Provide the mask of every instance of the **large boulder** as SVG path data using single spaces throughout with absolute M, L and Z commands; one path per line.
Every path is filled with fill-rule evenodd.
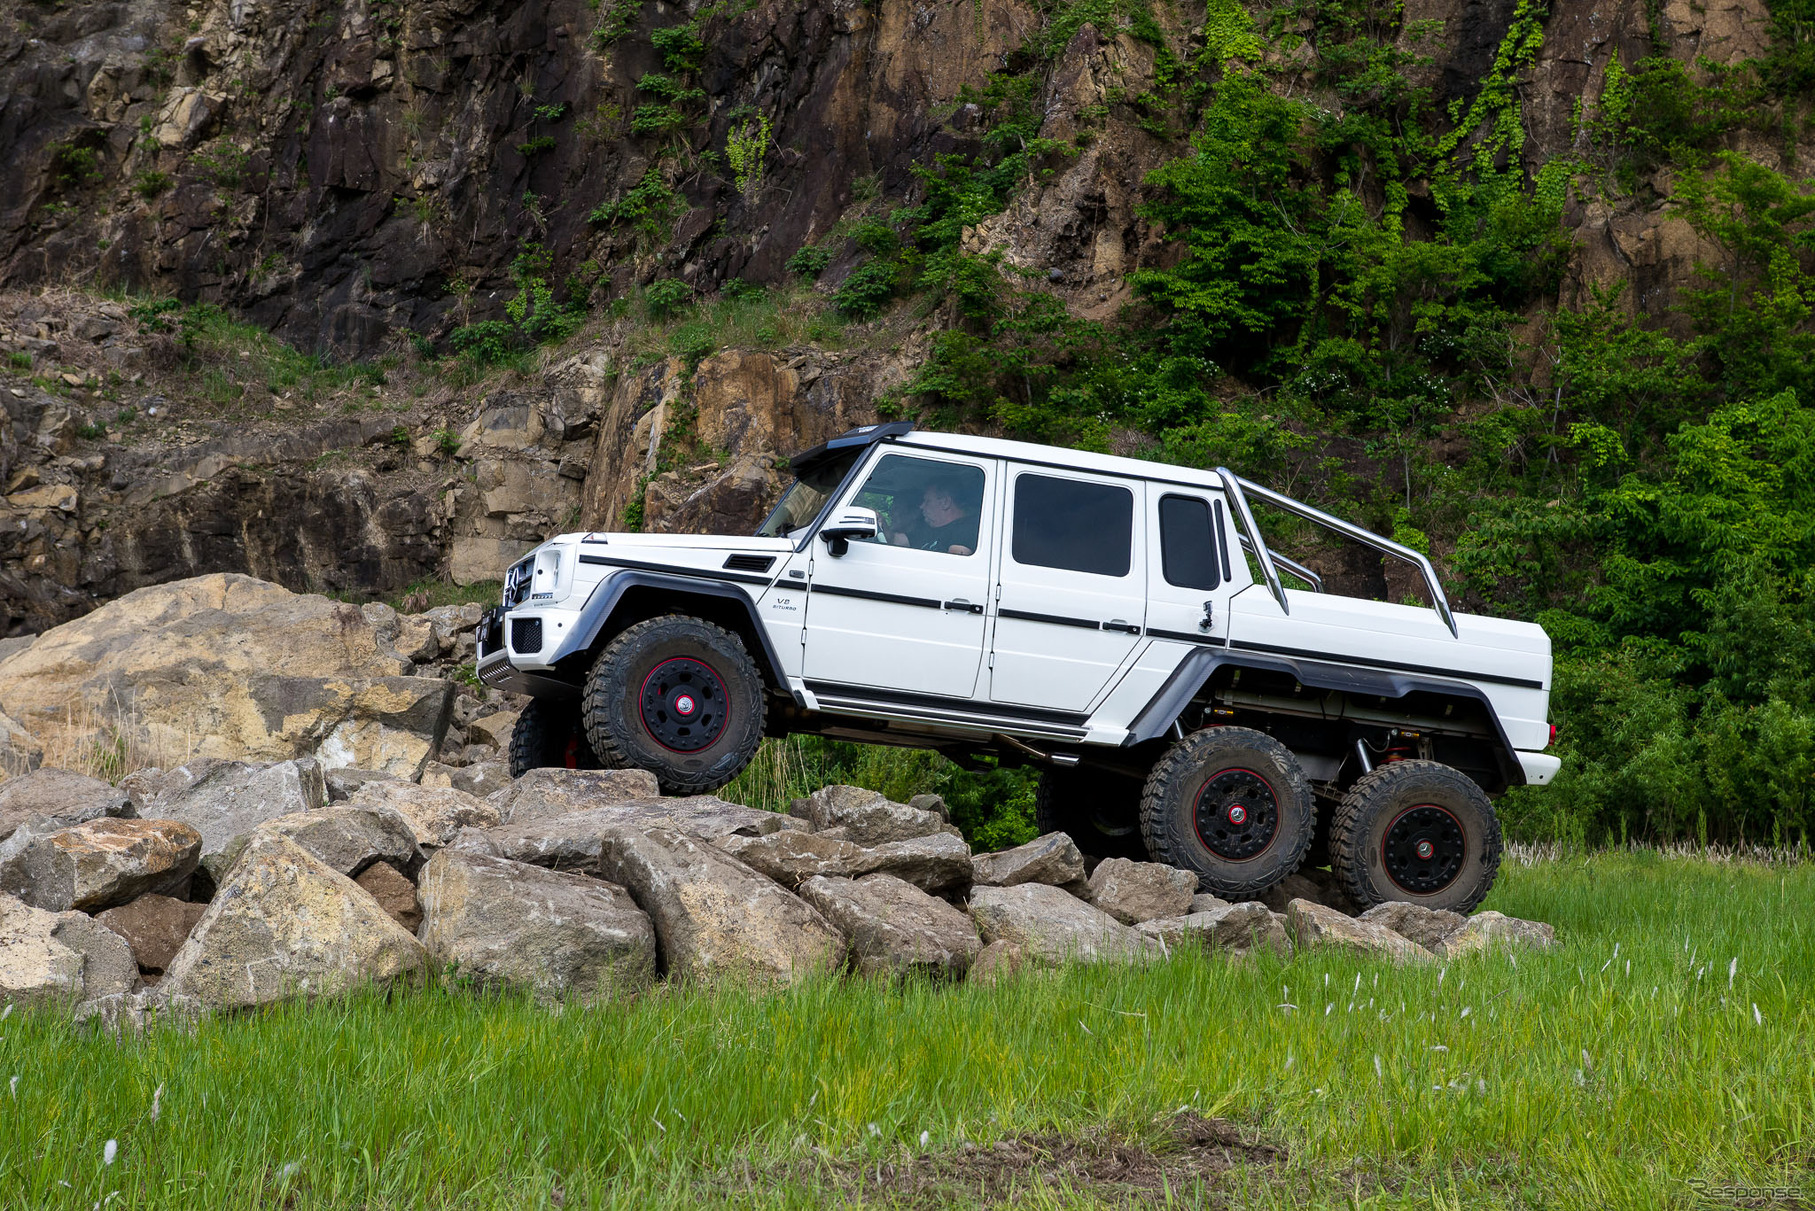
M 353 878 L 380 860 L 399 866 L 407 866 L 420 856 L 414 832 L 409 822 L 397 809 L 386 806 L 367 807 L 346 803 L 293 814 L 265 822 L 227 847 L 223 861 L 228 869 L 247 847 L 275 837 L 288 838 L 340 873 Z
M 973 862 L 969 847 L 957 832 L 939 832 L 886 843 L 870 848 L 862 873 L 876 873 L 892 875 L 931 893 L 961 891 L 973 880 Z
M 40 816 L 59 824 L 74 824 L 103 817 L 128 817 L 135 814 L 131 801 L 125 793 L 102 781 L 63 769 L 41 769 L 10 778 L 0 784 L 0 841 L 6 840 L 21 824 Z
M 869 975 L 914 972 L 951 977 L 961 977 L 982 947 L 974 922 L 962 911 L 905 881 L 889 874 L 871 874 L 858 879 L 813 876 L 799 886 L 799 896 L 847 936 L 854 968 Z
M 643 769 L 605 770 L 573 770 L 562 768 L 531 769 L 488 799 L 503 825 L 520 825 L 623 802 L 658 799 L 661 794 L 655 775 Z
M 508 764 L 500 761 L 480 761 L 464 766 L 451 766 L 432 760 L 425 766 L 419 781 L 423 787 L 450 787 L 483 799 L 508 787 L 513 783 Z
M 324 771 L 328 802 L 342 802 L 350 800 L 359 790 L 369 783 L 379 781 L 402 782 L 396 775 L 385 771 L 367 770 L 351 767 L 342 767 Z
M 1245 953 L 1257 949 L 1270 949 L 1283 958 L 1291 955 L 1291 942 L 1280 919 L 1261 903 L 1249 901 L 1168 918 L 1143 921 L 1136 927 L 1142 933 L 1159 939 L 1169 947 L 1194 942 L 1237 953 Z
M 994 853 L 972 856 L 973 880 L 978 885 L 1006 887 L 1027 883 L 1040 883 L 1081 893 L 1087 890 L 1083 856 L 1069 836 L 1063 833 L 1048 833 L 1020 846 Z
M 0 708 L 43 740 L 74 713 L 132 733 L 129 740 L 146 750 L 268 762 L 315 755 L 326 765 L 384 769 L 412 777 L 438 747 L 445 733 L 455 683 L 410 675 L 411 664 L 391 652 L 361 608 L 228 572 L 142 588 L 41 635 L 34 644 L 0 660 Z
M 213 1011 L 248 1008 L 298 996 L 335 995 L 365 983 L 382 984 L 421 973 L 426 963 L 426 951 L 410 933 L 398 926 L 364 890 L 297 844 L 284 838 L 269 838 L 248 849 L 234 866 L 185 944 L 171 962 L 159 991 L 173 997 L 190 997 Z
M 598 868 L 604 877 L 625 886 L 654 922 L 666 971 L 671 977 L 782 982 L 841 966 L 845 951 L 845 939 L 818 911 L 713 844 L 670 827 L 623 822 L 608 829 Z
M 1556 944 L 1555 931 L 1549 924 L 1510 917 L 1490 909 L 1468 917 L 1462 927 L 1444 937 L 1434 948 L 1437 955 L 1447 959 L 1454 959 L 1496 948 L 1510 947 L 1546 949 Z
M 423 919 L 416 887 L 409 877 L 388 862 L 380 861 L 373 864 L 355 878 L 355 883 L 368 893 L 391 918 L 407 931 L 415 934 Z
M 142 973 L 163 973 L 208 907 L 204 904 L 189 902 L 158 894 L 146 894 L 125 905 L 108 909 L 96 915 L 95 920 L 124 939 Z
M 72 911 L 56 913 L 34 908 L 11 896 L 0 894 L 0 1003 L 36 1004 L 69 1002 L 133 991 L 138 982 L 138 970 L 126 941 L 82 912 Z
M 422 872 L 419 888 L 424 917 L 419 935 L 436 964 L 454 964 L 454 978 L 525 988 L 542 998 L 592 1001 L 643 988 L 656 977 L 656 935 L 650 919 L 622 886 L 586 876 L 549 870 L 506 859 L 444 850 L 432 857 Z
M 1403 902 L 1391 901 L 1373 906 L 1359 915 L 1359 920 L 1376 923 L 1435 953 L 1443 940 L 1464 926 L 1468 918 L 1452 911 L 1430 909 L 1420 905 Z
M 396 811 L 407 821 L 419 846 L 436 849 L 449 844 L 462 828 L 492 829 L 501 823 L 500 813 L 495 806 L 465 792 L 448 787 L 428 787 L 408 782 L 391 780 L 367 782 L 347 799 L 348 807 Z
M 1434 958 L 1429 951 L 1376 922 L 1352 918 L 1339 910 L 1303 899 L 1294 899 L 1288 903 L 1286 913 L 1288 927 L 1297 948 L 1335 948 L 1371 957 L 1383 957 L 1400 964 L 1433 962 Z
M 143 894 L 185 891 L 199 859 L 202 838 L 196 830 L 177 821 L 102 818 L 35 835 L 16 853 L 0 860 L 0 891 L 52 912 L 79 909 L 92 912 L 127 902 Z
M 638 823 L 671 827 L 712 842 L 731 836 L 756 836 L 786 829 L 803 829 L 801 822 L 778 814 L 731 804 L 709 795 L 680 798 L 630 801 L 486 830 L 467 828 L 460 831 L 448 847 L 466 852 L 484 853 L 553 868 L 597 872 L 605 831 L 622 825 Z
M 922 836 L 951 829 L 942 816 L 931 811 L 893 802 L 878 792 L 848 785 L 833 785 L 821 789 L 790 806 L 791 815 L 807 820 L 815 832 L 830 832 L 834 836 L 865 847 Z
M 757 837 L 735 834 L 717 839 L 719 844 L 747 864 L 792 889 L 815 875 L 850 878 L 873 873 L 888 873 L 929 892 L 943 892 L 968 885 L 971 877 L 971 853 L 961 838 L 948 833 L 937 833 L 867 848 L 833 837 L 796 830 L 784 830 Z
M 1018 946 L 1029 957 L 1050 964 L 1072 961 L 1088 962 L 1142 958 L 1164 953 L 1159 943 L 1061 889 L 1044 883 L 1030 882 L 1007 886 L 976 886 L 970 895 L 970 913 L 986 943 L 1006 941 Z
M 202 836 L 201 866 L 217 883 L 228 860 L 227 851 L 235 841 L 266 821 L 324 807 L 328 797 L 322 766 L 312 758 L 261 765 L 202 758 L 169 771 L 145 770 L 122 781 L 140 817 L 178 820 L 196 829 Z
M 0 773 L 19 775 L 40 769 L 43 758 L 43 747 L 36 737 L 16 721 L 0 712 Z
M 1087 897 L 1089 902 L 1126 924 L 1181 915 L 1189 910 L 1198 881 L 1195 873 L 1160 863 L 1140 862 L 1124 858 L 1109 858 L 1100 862 L 1089 875 Z

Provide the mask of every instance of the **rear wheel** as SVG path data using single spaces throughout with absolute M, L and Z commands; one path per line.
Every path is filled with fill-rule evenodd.
M 1098 858 L 1121 857 L 1142 860 L 1147 856 L 1140 829 L 1141 784 L 1135 779 L 1103 771 L 1085 768 L 1050 768 L 1042 772 L 1035 797 L 1035 821 L 1041 833 L 1065 832 L 1085 854 Z
M 587 679 L 583 713 L 591 746 L 607 766 L 646 769 L 655 774 L 665 794 L 695 794 L 717 789 L 735 778 L 754 756 L 764 731 L 764 689 L 761 674 L 738 636 L 703 619 L 669 614 L 635 624 L 613 639 L 598 657 Z
M 1477 907 L 1492 888 L 1501 858 L 1501 832 L 1494 808 L 1478 784 L 1457 769 L 1432 761 L 1401 761 L 1383 765 L 1357 781 L 1345 796 L 1334 817 L 1331 832 L 1332 867 L 1344 889 L 1363 908 L 1391 900 L 1465 913 Z
M 1229 900 L 1259 897 L 1299 867 L 1312 840 L 1315 822 L 1312 794 L 1302 768 L 1289 750 L 1265 733 L 1238 727 L 1217 727 L 1198 732 L 1174 744 L 1152 769 L 1142 799 L 1141 825 L 1151 858 L 1198 873 L 1201 889 Z
M 536 768 L 598 769 L 601 765 L 587 740 L 579 703 L 570 700 L 534 699 L 523 710 L 513 727 L 509 748 L 510 773 L 514 779 Z

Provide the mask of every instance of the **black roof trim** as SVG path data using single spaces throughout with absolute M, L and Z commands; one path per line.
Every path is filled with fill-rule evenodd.
M 913 421 L 896 421 L 854 429 L 794 456 L 788 461 L 787 470 L 799 477 L 829 457 L 855 447 L 867 446 L 877 442 L 905 435 L 914 429 Z

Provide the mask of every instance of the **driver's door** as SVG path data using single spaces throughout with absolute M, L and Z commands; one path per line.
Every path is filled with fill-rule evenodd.
M 811 554 L 803 665 L 809 688 L 852 686 L 964 699 L 975 696 L 983 649 L 996 523 L 999 469 L 993 460 L 919 451 L 890 450 L 877 457 L 855 486 L 836 502 L 833 512 L 852 506 L 874 509 L 882 524 L 875 540 L 849 542 L 843 555 L 833 555 L 835 545 L 816 539 Z M 963 542 L 925 539 L 930 531 L 924 513 L 929 495 L 945 510 L 949 501 L 975 521 L 975 546 L 965 554 Z M 960 521 L 958 537 L 969 538 L 968 522 Z

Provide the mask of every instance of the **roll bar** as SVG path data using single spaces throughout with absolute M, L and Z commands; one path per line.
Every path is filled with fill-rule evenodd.
M 1425 556 L 1410 548 L 1238 476 L 1224 466 L 1214 470 L 1233 506 L 1233 511 L 1241 529 L 1242 545 L 1254 555 L 1273 597 L 1288 616 L 1291 609 L 1277 572 L 1280 567 L 1309 581 L 1317 592 L 1323 591 L 1322 580 L 1301 565 L 1269 551 L 1248 503 L 1248 494 L 1288 514 L 1297 516 L 1413 565 L 1421 572 L 1436 612 L 1455 638 L 1460 631 L 1433 567 Z

